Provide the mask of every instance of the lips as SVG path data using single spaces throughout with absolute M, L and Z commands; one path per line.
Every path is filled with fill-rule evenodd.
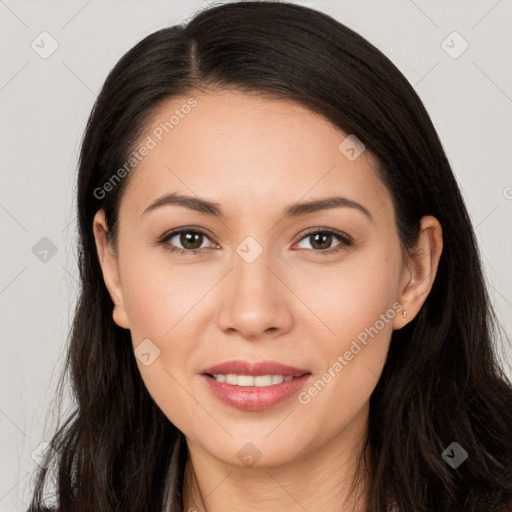
M 265 375 L 279 375 L 297 377 L 310 372 L 306 369 L 297 368 L 272 361 L 255 362 L 251 362 L 240 360 L 233 360 L 212 366 L 205 369 L 202 373 L 206 375 L 227 374 L 258 376 Z
M 286 400 L 300 390 L 311 377 L 311 371 L 271 361 L 255 362 L 237 360 L 223 363 L 206 368 L 201 376 L 207 388 L 216 398 L 233 407 L 250 411 L 260 411 L 274 406 Z M 264 385 L 269 382 L 268 376 L 273 376 L 272 383 Z M 219 376 L 226 376 L 226 378 L 219 379 Z

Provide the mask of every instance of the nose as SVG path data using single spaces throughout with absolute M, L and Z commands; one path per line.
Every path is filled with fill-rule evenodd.
M 218 317 L 219 327 L 228 334 L 238 333 L 240 337 L 253 341 L 277 337 L 290 330 L 293 322 L 293 315 L 290 307 L 293 296 L 286 284 L 286 277 L 280 273 L 278 266 L 273 264 L 269 255 L 270 251 L 264 250 L 254 261 L 248 262 L 238 254 L 234 254 L 233 268 L 222 282 L 222 300 Z

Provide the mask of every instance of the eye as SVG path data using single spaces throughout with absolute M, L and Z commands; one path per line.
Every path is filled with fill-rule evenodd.
M 209 238 L 208 234 L 201 229 L 184 227 L 164 234 L 162 238 L 158 240 L 158 244 L 164 245 L 166 249 L 172 252 L 176 252 L 182 255 L 194 255 L 208 249 L 208 245 L 203 247 L 204 240 Z M 311 248 L 301 248 L 301 250 L 306 250 L 315 252 L 324 255 L 334 253 L 352 245 L 352 239 L 344 233 L 327 228 L 321 229 L 317 228 L 305 234 L 300 240 L 310 240 Z M 331 246 L 334 240 L 338 240 L 338 244 L 332 247 Z M 181 247 L 177 246 L 179 243 Z
M 158 242 L 159 244 L 163 244 L 170 252 L 177 252 L 183 255 L 192 254 L 196 254 L 203 251 L 207 247 L 202 247 L 205 238 L 209 239 L 208 235 L 202 230 L 195 228 L 180 228 L 164 235 Z M 177 247 L 176 244 L 181 244 L 182 247 Z
M 302 240 L 310 240 L 311 249 L 307 248 L 305 249 L 314 251 L 323 255 L 328 254 L 332 254 L 352 245 L 352 239 L 347 235 L 341 232 L 338 232 L 331 229 L 317 229 L 310 231 L 300 239 Z M 333 247 L 330 246 L 334 240 L 338 240 L 340 242 Z

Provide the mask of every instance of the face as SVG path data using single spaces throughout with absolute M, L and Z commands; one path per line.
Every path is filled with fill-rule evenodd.
M 413 272 L 402 256 L 390 194 L 379 179 L 369 153 L 352 144 L 349 137 L 326 120 L 297 104 L 230 91 L 194 94 L 194 108 L 183 108 L 189 97 L 171 99 L 161 110 L 140 142 L 152 146 L 130 176 L 120 204 L 117 250 L 101 248 L 104 219 L 100 211 L 95 220 L 95 232 L 105 280 L 115 304 L 114 319 L 119 325 L 130 330 L 141 376 L 157 405 L 194 445 L 225 463 L 241 465 L 250 457 L 260 457 L 258 464 L 272 466 L 304 457 L 331 444 L 366 419 L 369 398 L 381 374 L 393 329 L 404 325 L 401 308 L 408 308 L 408 322 L 420 306 L 422 294 L 413 297 Z M 319 209 L 302 205 L 336 197 L 343 198 Z M 170 194 L 190 196 L 189 203 L 172 201 Z M 180 113 L 170 130 L 168 122 L 177 109 Z M 197 207 L 199 199 L 215 205 Z

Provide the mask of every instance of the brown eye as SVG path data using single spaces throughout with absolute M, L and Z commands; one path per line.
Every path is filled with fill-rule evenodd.
M 312 241 L 311 244 L 313 248 L 321 250 L 325 249 L 329 249 L 332 243 L 333 239 L 333 235 L 328 233 L 317 233 L 313 235 L 309 235 L 309 239 Z
M 202 233 L 189 231 L 187 232 L 182 232 L 176 236 L 179 236 L 179 241 L 182 245 L 184 249 L 189 249 L 191 250 L 198 249 L 201 247 L 204 236 Z
M 342 233 L 335 232 L 331 230 L 318 230 L 314 231 L 311 231 L 304 236 L 301 240 L 309 240 L 310 248 L 306 247 L 302 247 L 302 249 L 311 250 L 320 253 L 329 254 L 340 250 L 351 245 L 352 241 L 349 236 Z M 336 245 L 331 245 L 337 240 L 339 241 Z
M 210 240 L 207 234 L 197 229 L 183 228 L 179 230 L 175 230 L 161 238 L 159 242 L 172 252 L 177 252 L 181 254 L 194 254 L 200 252 L 208 248 L 207 246 L 203 247 L 203 243 L 206 239 Z

